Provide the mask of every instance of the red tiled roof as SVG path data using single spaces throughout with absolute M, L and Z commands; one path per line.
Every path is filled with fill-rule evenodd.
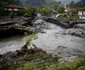
M 4 7 L 7 8 L 16 8 L 20 9 L 24 7 L 20 6 L 18 6 L 14 4 L 10 4 Z
M 85 7 L 81 8 L 80 7 L 79 11 L 85 11 Z
M 67 8 L 64 10 L 69 10 L 67 11 L 73 10 L 71 8 Z

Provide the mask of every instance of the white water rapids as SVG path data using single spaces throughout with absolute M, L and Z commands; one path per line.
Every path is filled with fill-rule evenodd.
M 70 35 L 66 35 L 62 34 L 67 30 L 65 29 L 64 29 L 54 24 L 45 22 L 49 28 L 48 29 L 44 29 L 42 30 L 46 33 L 38 33 L 38 39 L 32 41 L 32 43 L 34 43 L 37 47 L 42 49 L 52 54 L 52 55 L 56 55 L 66 57 L 76 56 L 74 57 L 78 56 L 77 57 L 81 56 L 85 56 L 85 38 L 83 38 L 75 36 Z M 21 48 L 25 43 L 26 41 L 26 37 L 24 36 L 20 37 L 14 37 L 3 39 L 0 40 L 0 54 L 2 54 L 10 51 L 14 51 Z

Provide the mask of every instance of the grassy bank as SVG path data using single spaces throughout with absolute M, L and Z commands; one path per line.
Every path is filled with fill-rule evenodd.
M 13 64 L 13 63 L 6 67 L 7 68 L 3 70 L 85 70 L 85 58 L 81 58 L 77 59 L 72 62 L 63 62 L 65 63 L 58 62 L 58 59 L 60 58 L 56 57 L 52 57 L 52 55 L 48 54 L 44 51 L 40 50 L 42 49 L 35 48 L 34 49 L 30 49 L 28 52 L 27 54 L 26 52 L 26 54 L 22 56 L 18 56 L 16 64 Z

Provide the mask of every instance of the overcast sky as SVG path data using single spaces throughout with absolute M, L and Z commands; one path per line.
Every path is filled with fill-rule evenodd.
M 57 0 L 55 1 L 60 1 L 64 4 L 65 3 L 71 3 L 69 2 L 73 1 L 77 2 L 81 0 Z

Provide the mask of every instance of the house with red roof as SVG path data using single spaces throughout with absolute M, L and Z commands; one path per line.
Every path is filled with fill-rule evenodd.
M 78 15 L 80 19 L 85 19 L 85 7 L 81 8 L 78 10 Z
M 5 7 L 5 11 L 14 12 L 16 12 L 24 8 L 22 6 L 18 6 L 14 4 L 10 4 L 6 6 Z
M 65 13 L 68 13 L 72 10 L 74 9 L 69 8 L 65 8 L 64 12 L 65 10 Z

